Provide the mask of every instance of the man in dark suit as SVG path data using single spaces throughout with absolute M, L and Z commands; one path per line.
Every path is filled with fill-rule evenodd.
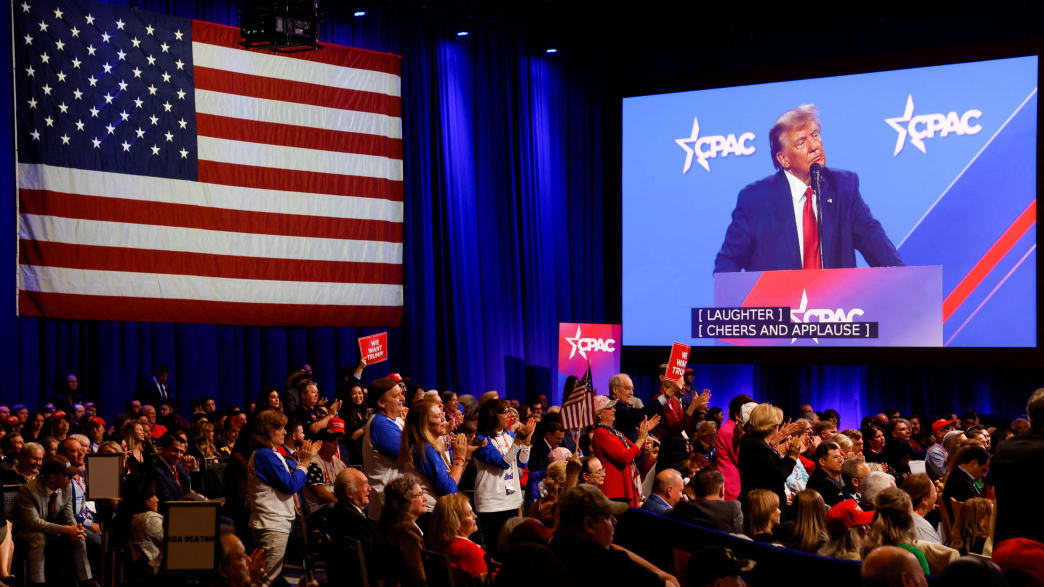
M 62 535 L 70 540 L 71 557 L 78 579 L 84 582 L 90 582 L 92 576 L 87 554 L 84 527 L 76 522 L 74 511 L 73 496 L 70 490 L 70 479 L 80 472 L 63 456 L 48 456 L 44 461 L 36 478 L 20 488 L 16 496 L 13 515 L 16 529 L 15 542 L 25 545 L 28 551 L 29 581 L 35 584 L 45 583 L 45 547 L 58 544 L 54 541 Z M 68 552 L 63 554 L 61 562 L 67 563 L 70 559 Z
M 717 469 L 707 467 L 700 470 L 689 483 L 697 499 L 679 503 L 669 515 L 675 519 L 708 528 L 738 534 L 743 533 L 743 517 L 740 501 L 725 500 L 724 477 Z
M 643 504 L 641 509 L 660 515 L 667 515 L 678 503 L 683 498 L 684 482 L 679 472 L 674 469 L 665 469 L 656 474 L 651 495 Z
M 822 442 L 816 450 L 813 456 L 813 460 L 817 465 L 815 470 L 809 477 L 807 488 L 817 491 L 822 497 L 827 506 L 834 506 L 843 499 L 842 492 L 843 488 L 842 475 L 842 467 L 845 459 L 841 454 L 839 446 L 835 443 L 829 442 Z
M 1032 393 L 1027 405 L 1027 412 L 1030 423 L 1029 431 L 1003 441 L 996 446 L 987 480 L 995 489 L 997 504 L 994 544 L 999 544 L 1006 539 L 1016 537 L 1026 538 L 1039 542 L 1044 542 L 1044 508 L 1040 508 L 1040 492 L 1044 484 L 1044 387 Z
M 342 574 L 341 579 L 348 579 L 345 575 L 354 561 L 345 561 L 345 538 L 355 538 L 362 546 L 362 554 L 366 561 L 371 560 L 374 549 L 374 541 L 377 535 L 377 522 L 366 516 L 366 507 L 370 505 L 370 494 L 372 490 L 365 474 L 357 469 L 349 468 L 340 472 L 334 482 L 334 494 L 338 498 L 330 515 L 330 535 L 334 547 L 327 563 L 336 576 L 338 572 Z
M 191 468 L 195 468 L 194 458 L 186 453 L 188 444 L 181 438 L 172 433 L 168 433 L 160 438 L 160 452 L 152 462 L 151 472 L 156 484 L 156 494 L 159 499 L 160 503 L 180 499 L 188 494 L 192 493 L 191 481 L 188 470 L 182 463 L 187 462 Z
M 155 370 L 153 376 L 148 380 L 142 383 L 135 392 L 135 398 L 139 400 L 142 404 L 146 404 L 157 407 L 164 402 L 169 402 L 174 405 L 173 389 L 166 383 L 169 376 L 169 370 L 166 365 L 162 365 Z
M 956 456 L 956 465 L 946 480 L 943 493 L 943 502 L 952 517 L 953 513 L 949 503 L 951 499 L 962 502 L 974 497 L 981 497 L 982 493 L 975 483 L 984 478 L 988 468 L 989 454 L 984 448 L 977 446 L 971 446 L 966 448 Z
M 715 260 L 714 273 L 723 272 L 856 267 L 855 250 L 859 250 L 870 266 L 902 266 L 903 262 L 880 224 L 872 215 L 859 192 L 857 175 L 851 172 L 827 168 L 817 111 L 810 103 L 788 111 L 772 127 L 769 137 L 772 157 L 777 173 L 747 186 L 741 191 L 721 248 Z M 822 166 L 822 194 L 811 195 L 811 164 Z M 822 235 L 818 235 L 817 220 L 821 210 L 822 217 Z M 822 264 L 817 250 L 821 240 Z M 818 211 L 815 199 L 820 199 Z
M 545 471 L 550 461 L 550 453 L 561 444 L 564 437 L 564 429 L 560 421 L 552 420 L 544 427 L 543 439 L 534 442 L 528 465 L 530 472 Z

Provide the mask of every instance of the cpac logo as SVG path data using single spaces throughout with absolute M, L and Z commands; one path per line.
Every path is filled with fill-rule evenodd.
M 566 337 L 565 340 L 571 345 L 571 349 L 569 359 L 572 359 L 578 351 L 582 359 L 587 359 L 586 351 L 615 352 L 615 340 L 611 338 L 607 339 L 582 338 L 581 329 L 578 325 L 575 337 Z
M 902 150 L 905 145 L 906 136 L 910 136 L 910 143 L 922 153 L 926 153 L 924 140 L 934 138 L 937 132 L 940 137 L 945 137 L 952 133 L 959 135 L 973 135 L 979 133 L 982 129 L 980 124 L 971 124 L 983 115 L 979 109 L 969 109 L 960 116 L 955 110 L 945 114 L 941 113 L 914 115 L 914 103 L 912 94 L 908 94 L 904 115 L 900 117 L 888 118 L 884 121 L 898 133 L 898 137 L 893 156 L 897 156 Z
M 799 308 L 791 308 L 791 316 L 792 322 L 803 323 L 819 322 L 830 323 L 838 323 L 853 322 L 855 317 L 862 316 L 865 312 L 859 308 L 854 308 L 847 312 L 843 309 L 839 308 L 835 310 L 825 309 L 807 309 L 808 304 L 807 293 L 805 289 L 803 289 Z M 813 341 L 818 345 L 818 338 L 813 338 Z M 796 338 L 792 338 L 792 345 L 796 340 Z
M 683 169 L 683 174 L 689 171 L 695 154 L 697 163 L 710 173 L 710 166 L 708 160 L 719 156 L 724 157 L 731 155 L 742 156 L 754 154 L 755 146 L 747 144 L 755 139 L 755 134 L 750 132 L 742 133 L 738 138 L 733 134 L 724 135 L 699 136 L 699 128 L 698 117 L 694 117 L 692 129 L 690 137 L 674 139 L 676 143 L 687 153 Z

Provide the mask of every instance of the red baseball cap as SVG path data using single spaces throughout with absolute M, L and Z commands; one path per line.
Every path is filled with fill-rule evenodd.
M 21 424 L 21 420 L 16 416 L 10 415 L 5 420 L 6 425 L 12 427 L 17 426 Z
M 854 499 L 846 499 L 833 506 L 828 512 L 825 517 L 825 521 L 828 529 L 832 536 L 837 536 L 842 534 L 849 529 L 857 526 L 870 524 L 873 520 L 874 516 L 874 511 L 865 511 L 858 505 Z
M 345 431 L 345 424 L 344 420 L 338 417 L 332 417 L 328 424 L 327 430 L 333 433 L 338 434 L 343 434 Z
M 95 416 L 95 417 L 90 418 L 89 423 L 92 424 L 96 424 L 102 426 L 103 428 L 107 425 L 104 419 L 100 417 Z
M 395 381 L 400 383 L 404 381 L 403 380 L 402 376 L 398 373 L 392 373 L 388 376 Z
M 958 420 L 937 419 L 932 425 L 932 430 L 933 434 L 937 432 L 942 428 L 948 426 L 956 424 Z
M 1018 537 L 1004 540 L 995 546 L 993 551 L 992 560 L 1006 573 L 1010 571 L 1020 571 L 1029 575 L 1035 579 L 1037 584 L 1044 585 L 1044 544 L 1026 538 Z
M 63 411 L 61 410 L 57 410 L 52 414 L 52 418 L 57 419 L 63 419 L 67 418 L 67 414 Z

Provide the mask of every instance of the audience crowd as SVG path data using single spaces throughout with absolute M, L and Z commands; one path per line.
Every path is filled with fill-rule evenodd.
M 364 361 L 343 370 L 330 398 L 319 389 L 308 364 L 291 374 L 283 391 L 266 386 L 251 405 L 219 407 L 213 398 L 195 399 L 179 414 L 166 367 L 160 367 L 110 423 L 99 415 L 100 404 L 83 401 L 75 375 L 67 376 L 51 401 L 32 411 L 25 405 L 0 406 L 0 476 L 5 498 L 0 518 L 0 584 L 100 584 L 103 565 L 115 563 L 119 584 L 143 584 L 163 578 L 167 501 L 212 500 L 220 504 L 219 565 L 215 585 L 286 585 L 286 562 L 302 568 L 301 584 L 316 585 L 317 577 L 338 585 L 441 586 L 449 575 L 456 585 L 542 585 L 625 586 L 742 585 L 757 561 L 737 558 L 728 548 L 711 544 L 686 555 L 687 564 L 666 570 L 614 542 L 616 520 L 632 508 L 750 540 L 765 549 L 785 548 L 823 557 L 861 561 L 864 585 L 926 585 L 926 575 L 937 575 L 942 584 L 1021 585 L 1044 585 L 1044 509 L 1038 505 L 1044 464 L 1044 388 L 1031 394 L 1025 415 L 1004 426 L 984 427 L 975 411 L 924 419 L 892 409 L 843 424 L 837 411 L 804 405 L 790 418 L 778 407 L 739 393 L 722 409 L 710 407 L 711 392 L 693 390 L 691 369 L 679 383 L 665 378 L 665 365 L 659 368 L 659 387 L 645 403 L 635 396 L 632 379 L 623 373 L 608 380 L 608 394 L 594 396 L 588 427 L 565 429 L 560 406 L 549 406 L 543 394 L 527 404 L 499 397 L 494 390 L 477 397 L 426 390 L 395 373 L 363 384 Z M 119 500 L 88 499 L 87 455 L 118 454 L 121 472 Z M 571 377 L 563 395 L 588 391 Z

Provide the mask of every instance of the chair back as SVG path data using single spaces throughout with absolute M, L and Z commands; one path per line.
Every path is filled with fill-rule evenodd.
M 343 537 L 343 543 L 346 549 L 341 553 L 337 553 L 338 558 L 343 557 L 343 566 L 336 564 L 328 566 L 328 571 L 338 567 L 337 571 L 343 571 L 343 577 L 331 577 L 330 584 L 353 585 L 358 585 L 362 587 L 368 587 L 369 583 L 366 562 L 361 541 L 350 537 Z
M 428 587 L 455 587 L 454 577 L 450 565 L 448 557 L 444 554 L 427 550 L 422 550 L 422 560 Z
M 673 551 L 674 575 L 678 580 L 681 585 L 688 585 L 688 566 L 691 556 L 691 552 L 675 548 Z
M 211 498 L 217 498 L 225 495 L 225 484 L 224 479 L 229 457 L 225 457 L 206 463 L 203 475 L 203 490 L 204 494 Z

